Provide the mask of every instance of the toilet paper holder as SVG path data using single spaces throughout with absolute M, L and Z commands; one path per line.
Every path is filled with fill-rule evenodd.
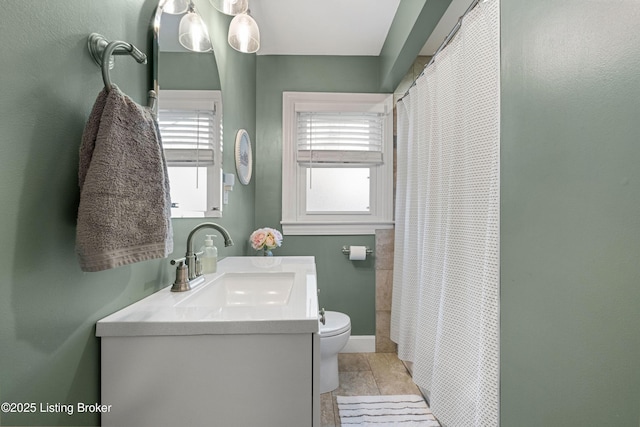
M 343 246 L 342 249 L 342 253 L 349 257 L 350 254 L 350 248 L 347 246 Z M 371 255 L 373 254 L 373 250 L 368 247 L 366 247 L 366 253 L 367 255 Z

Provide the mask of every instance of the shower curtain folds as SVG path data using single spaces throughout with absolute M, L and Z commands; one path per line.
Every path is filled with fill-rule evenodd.
M 500 99 L 499 0 L 488 0 L 480 3 L 465 16 L 458 32 L 398 104 L 396 225 L 391 337 L 398 344 L 399 358 L 413 362 L 414 381 L 427 391 L 434 415 L 447 427 L 487 427 L 499 425 L 499 177 Z

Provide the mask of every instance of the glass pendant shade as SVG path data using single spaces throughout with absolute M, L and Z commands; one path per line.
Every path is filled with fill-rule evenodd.
M 243 13 L 235 16 L 230 23 L 228 35 L 228 42 L 230 46 L 239 51 L 245 53 L 254 53 L 260 48 L 260 38 L 259 29 L 256 22 L 252 17 L 245 13 Z
M 165 0 L 161 2 L 162 11 L 165 13 L 178 15 L 187 12 L 189 5 L 189 0 Z
M 230 15 L 237 15 L 246 12 L 248 8 L 248 0 L 210 0 L 210 2 L 216 9 L 225 14 Z
M 179 26 L 179 41 L 182 46 L 189 50 L 197 52 L 207 52 L 213 49 L 206 26 L 200 15 L 196 13 L 194 9 L 190 8 L 188 13 L 181 19 Z

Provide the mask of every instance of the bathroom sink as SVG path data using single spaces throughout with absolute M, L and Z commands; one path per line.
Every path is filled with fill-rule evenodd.
M 204 275 L 204 281 L 186 292 L 171 292 L 169 286 L 99 321 L 96 327 L 96 336 L 147 336 L 170 335 L 293 333 L 319 332 L 315 260 L 313 257 L 293 256 L 289 257 L 228 257 L 218 262 L 218 273 Z
M 249 272 L 237 273 L 229 272 L 217 277 L 201 289 L 176 305 L 178 307 L 201 307 L 206 306 L 221 307 L 250 307 L 283 306 L 289 303 L 295 276 L 295 272 Z

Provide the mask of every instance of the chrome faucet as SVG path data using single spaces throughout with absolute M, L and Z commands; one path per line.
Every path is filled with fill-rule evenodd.
M 171 265 L 179 264 L 176 271 L 176 279 L 171 289 L 172 292 L 181 292 L 190 290 L 192 286 L 203 280 L 202 273 L 198 267 L 199 261 L 193 247 L 193 237 L 196 232 L 205 228 L 212 228 L 219 231 L 222 235 L 225 243 L 225 247 L 232 246 L 233 242 L 227 230 L 223 227 L 214 223 L 201 223 L 190 231 L 187 240 L 187 251 L 185 257 L 179 259 L 171 260 Z

